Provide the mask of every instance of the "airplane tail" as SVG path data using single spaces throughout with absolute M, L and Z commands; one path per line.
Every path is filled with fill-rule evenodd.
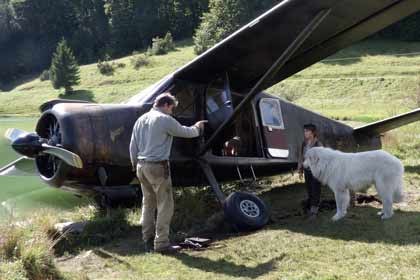
M 382 120 L 369 124 L 355 128 L 353 133 L 357 136 L 358 135 L 373 136 L 379 135 L 390 130 L 409 124 L 416 121 L 420 121 L 420 108 L 409 112 L 392 117 Z

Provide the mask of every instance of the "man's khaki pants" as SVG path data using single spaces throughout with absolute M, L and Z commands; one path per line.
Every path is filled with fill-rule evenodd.
M 155 251 L 170 245 L 169 238 L 170 223 L 174 212 L 174 207 L 171 178 L 169 172 L 169 163 L 140 162 L 137 166 L 137 176 L 140 182 L 143 195 L 142 206 L 142 229 L 143 239 L 145 242 L 153 238 Z

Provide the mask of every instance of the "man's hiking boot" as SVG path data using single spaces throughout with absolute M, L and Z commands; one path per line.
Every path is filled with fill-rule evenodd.
M 162 254 L 174 254 L 181 250 L 182 248 L 180 246 L 176 245 L 171 245 L 164 247 L 155 249 L 154 252 Z
M 154 238 L 150 239 L 144 242 L 145 253 L 146 252 L 153 252 L 154 250 L 154 239 L 152 239 Z
M 308 214 L 308 219 L 311 220 L 315 219 L 317 216 L 319 211 L 319 207 L 315 206 L 311 206 Z

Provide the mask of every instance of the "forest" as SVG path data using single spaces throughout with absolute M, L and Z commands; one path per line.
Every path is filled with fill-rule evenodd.
M 38 73 L 50 67 L 53 52 L 62 38 L 66 39 L 74 53 L 79 64 L 86 64 L 95 62 L 106 57 L 117 58 L 149 48 L 154 37 L 162 37 L 169 31 L 175 40 L 193 38 L 197 55 L 201 53 L 234 31 L 248 21 L 279 2 L 275 0 L 42 0 L 0 0 L 0 87 L 28 74 Z M 412 41 L 420 41 L 420 14 L 416 14 L 374 36 Z

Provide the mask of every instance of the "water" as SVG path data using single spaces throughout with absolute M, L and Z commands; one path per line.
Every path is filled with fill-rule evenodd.
M 63 210 L 68 210 L 84 202 L 83 200 L 63 191 L 52 188 L 43 183 L 39 177 L 35 176 L 16 177 L 4 177 L 0 176 L 0 222 L 5 220 L 12 214 L 17 216 L 28 215 L 35 209 L 44 208 L 51 208 Z M 37 120 L 34 118 L 0 118 L 0 167 L 9 163 L 19 157 L 12 149 L 8 140 L 3 136 L 8 128 L 18 128 L 27 131 L 33 131 Z

